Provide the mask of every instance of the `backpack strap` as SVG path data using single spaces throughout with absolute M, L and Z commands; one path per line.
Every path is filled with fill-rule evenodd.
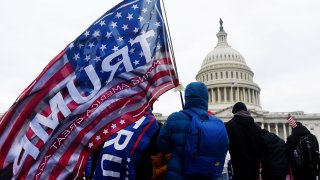
M 191 117 L 199 115 L 197 113 L 190 109 L 185 109 L 181 112 L 183 112 L 190 116 Z
M 209 120 L 211 115 L 212 117 L 214 116 L 207 113 L 208 112 L 202 113 L 200 113 L 200 114 L 195 111 L 191 109 L 185 109 L 183 110 L 182 111 L 182 112 L 188 115 L 192 120 L 192 117 L 197 116 L 199 116 L 199 119 L 205 120 Z

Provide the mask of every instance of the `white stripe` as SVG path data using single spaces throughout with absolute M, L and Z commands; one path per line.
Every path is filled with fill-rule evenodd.
M 31 93 L 37 91 L 39 89 L 43 88 L 43 85 L 49 80 L 53 77 L 51 76 L 55 74 L 64 66 L 68 63 L 68 60 L 66 54 L 64 54 L 62 58 L 61 56 L 61 59 L 57 60 L 57 62 L 50 66 L 50 67 L 41 77 L 37 82 L 33 88 L 31 92 Z
M 12 116 L 10 120 L 9 126 L 6 127 L 0 138 L 0 146 L 1 148 L 3 144 L 8 138 L 9 133 L 13 130 L 14 130 L 13 127 L 16 121 L 17 121 L 17 117 L 19 116 L 22 109 L 26 107 L 29 102 L 35 96 L 30 96 L 19 104 L 16 111 Z M 18 135 L 17 136 L 12 144 L 7 156 L 5 162 L 11 163 L 19 153 L 17 148 L 20 143 L 20 141 L 22 137 L 26 132 L 28 126 L 33 117 L 29 117 L 27 120 L 26 118 L 24 123 L 25 123 L 19 131 Z M 37 88 L 34 88 L 39 85 L 37 85 L 39 81 L 38 81 L 32 91 L 33 91 Z M 68 82 L 68 78 L 67 78 L 63 80 Z M 59 82 L 60 86 L 64 82 Z M 40 102 L 37 106 L 42 106 Z M 35 109 L 37 109 L 37 107 L 32 107 Z M 44 100 L 47 96 L 43 98 Z M 49 71 L 51 69 L 50 67 Z M 32 82 L 35 83 L 35 82 L 36 81 Z
M 80 168 L 79 168 L 77 172 L 77 174 L 75 178 L 73 179 L 76 180 L 79 174 Z M 81 160 L 80 167 L 81 167 L 83 162 L 84 156 L 83 156 Z

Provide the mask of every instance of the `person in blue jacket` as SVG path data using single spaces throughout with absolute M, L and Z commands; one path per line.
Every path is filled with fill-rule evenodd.
M 198 177 L 192 176 L 188 176 L 183 170 L 183 166 L 184 162 L 183 158 L 184 148 L 190 126 L 191 118 L 185 113 L 181 111 L 179 112 L 175 112 L 170 115 L 167 120 L 161 128 L 157 143 L 158 148 L 165 154 L 172 153 L 168 162 L 168 171 L 166 175 L 166 179 L 175 180 L 204 179 Z M 184 109 L 190 109 L 198 113 L 204 113 L 208 112 L 208 90 L 204 83 L 198 82 L 192 82 L 186 87 L 185 92 L 185 102 Z M 218 179 L 214 177 L 205 178 L 208 179 Z

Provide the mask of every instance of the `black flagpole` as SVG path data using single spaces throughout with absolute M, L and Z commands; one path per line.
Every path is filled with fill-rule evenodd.
M 177 75 L 178 81 L 179 79 L 178 72 L 176 63 L 175 58 L 172 42 L 171 37 L 170 30 L 167 18 L 165 7 L 163 0 L 161 0 L 162 2 L 162 4 L 164 12 L 165 21 L 168 33 L 168 38 L 169 46 L 172 56 L 174 67 Z M 180 97 L 182 105 L 182 109 L 184 109 L 184 105 L 183 96 L 181 91 L 179 91 L 180 95 Z

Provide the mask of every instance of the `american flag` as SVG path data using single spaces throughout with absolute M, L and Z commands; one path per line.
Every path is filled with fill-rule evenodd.
M 288 116 L 287 120 L 289 124 L 292 128 L 295 128 L 297 126 L 296 122 L 293 117 L 293 116 L 290 115 L 292 114 L 288 114 Z
M 160 95 L 178 85 L 178 80 L 170 58 L 170 53 L 167 40 L 168 39 L 159 0 L 124 0 L 103 15 L 53 59 L 45 68 L 41 74 L 25 89 L 1 120 L 0 129 L 0 169 L 13 165 L 14 177 L 20 179 L 53 179 L 80 178 L 87 158 L 94 149 L 103 143 L 105 139 L 139 119 Z

